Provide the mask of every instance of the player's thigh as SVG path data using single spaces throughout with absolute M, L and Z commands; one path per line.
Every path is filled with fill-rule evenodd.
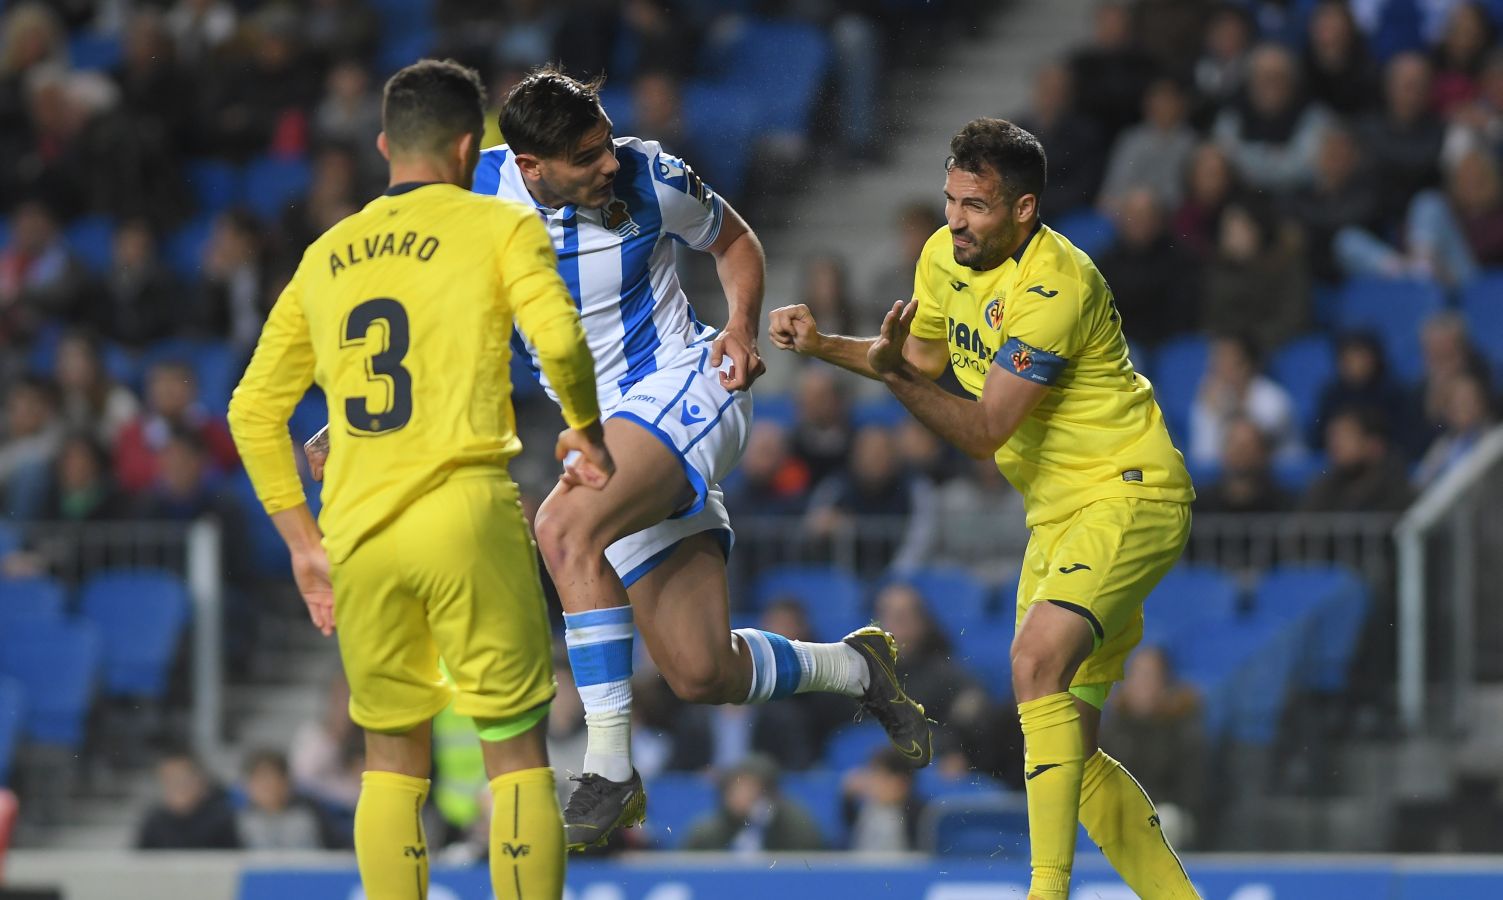
M 726 558 L 723 538 L 715 532 L 700 532 L 676 543 L 662 563 L 629 587 L 634 619 L 651 656 L 663 672 L 683 672 L 687 677 L 715 678 L 723 668 L 734 664 L 730 635 Z
M 438 652 L 431 635 L 422 598 L 409 589 L 405 579 L 401 552 L 405 539 L 404 520 L 399 519 L 361 544 L 348 559 L 331 568 L 338 642 L 344 668 L 350 687 L 350 715 L 355 724 L 376 732 L 403 732 L 433 717 L 450 702 L 451 695 L 439 671 Z
M 408 583 L 427 601 L 427 622 L 454 687 L 455 713 L 476 718 L 508 719 L 547 703 L 554 695 L 550 632 L 538 574 L 535 547 L 527 530 L 515 484 L 503 477 L 453 479 L 407 511 L 422 528 L 411 550 Z

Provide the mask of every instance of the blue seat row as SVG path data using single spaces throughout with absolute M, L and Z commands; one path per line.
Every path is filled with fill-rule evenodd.
M 246 360 L 225 342 L 185 338 L 169 338 L 157 342 L 136 353 L 106 341 L 100 348 L 104 364 L 110 376 L 139 394 L 143 391 L 146 374 L 156 364 L 168 362 L 187 363 L 194 371 L 200 400 L 211 413 L 223 415 Z M 62 327 L 54 325 L 40 331 L 27 354 L 27 367 L 32 375 L 49 378 L 54 372 L 58 347 L 64 335 Z

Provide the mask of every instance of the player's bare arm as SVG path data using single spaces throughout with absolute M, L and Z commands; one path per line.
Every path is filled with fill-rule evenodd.
M 911 338 L 908 332 L 917 307 L 916 300 L 905 305 L 895 304 L 884 320 L 880 334 L 871 344 L 868 354 L 868 364 L 910 412 L 939 436 L 975 459 L 991 458 L 1049 391 L 1049 387 L 1017 377 L 994 365 L 988 373 L 981 398 L 977 401 L 966 400 L 944 391 L 906 358 L 906 347 Z M 977 416 L 978 405 L 983 413 Z
M 872 369 L 867 359 L 869 350 L 877 338 L 860 338 L 820 333 L 811 310 L 804 303 L 774 309 L 769 316 L 769 336 L 774 345 L 782 349 L 819 359 L 874 380 L 880 380 L 881 375 Z M 930 379 L 937 379 L 942 375 L 949 361 L 949 351 L 945 340 L 920 338 L 909 335 L 903 344 L 902 358 Z
M 712 343 L 711 365 L 718 367 L 728 354 L 734 363 L 731 371 L 720 375 L 721 384 L 728 390 L 747 390 L 765 370 L 757 345 L 765 281 L 765 255 L 760 241 L 741 216 L 726 203 L 720 234 L 706 250 L 715 258 L 718 275 L 727 298 L 729 311 L 727 325 Z

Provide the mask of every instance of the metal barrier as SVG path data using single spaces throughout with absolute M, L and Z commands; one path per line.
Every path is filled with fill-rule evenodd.
M 216 759 L 223 731 L 223 658 L 222 625 L 224 582 L 220 526 L 215 519 L 205 518 L 195 522 L 131 521 L 101 523 L 34 522 L 16 523 L 22 537 L 21 566 L 37 568 L 77 589 L 91 574 L 108 569 L 162 569 L 179 574 L 188 587 L 193 606 L 190 645 L 192 678 L 190 734 L 193 746 L 202 759 Z
M 1431 486 L 1404 516 L 1395 529 L 1399 567 L 1399 706 L 1402 725 L 1412 733 L 1425 729 L 1430 684 L 1437 680 L 1446 683 L 1447 726 L 1459 729 L 1466 724 L 1472 687 L 1481 678 L 1503 678 L 1503 612 L 1497 603 L 1479 603 L 1485 594 L 1496 598 L 1497 585 L 1503 584 L 1503 517 L 1496 511 L 1503 502 L 1503 427 L 1488 433 L 1468 456 Z M 1448 670 L 1437 679 L 1433 661 L 1445 662 Z

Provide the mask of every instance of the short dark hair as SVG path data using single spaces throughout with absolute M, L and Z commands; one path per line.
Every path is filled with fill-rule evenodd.
M 550 159 L 557 159 L 568 155 L 589 131 L 606 118 L 598 96 L 605 79 L 597 77 L 587 82 L 579 81 L 550 64 L 528 74 L 508 94 L 500 114 L 499 125 L 504 140 L 513 151 Z
M 1043 147 L 1034 135 L 1012 122 L 1002 119 L 983 117 L 968 122 L 950 141 L 951 156 L 946 162 L 946 169 L 955 168 L 981 176 L 989 170 L 996 173 L 1002 182 L 1004 194 L 1011 200 L 1029 193 L 1041 198 L 1046 182 L 1047 163 Z
M 245 774 L 249 776 L 262 767 L 268 767 L 284 778 L 289 777 L 289 765 L 286 756 L 280 751 L 272 749 L 259 749 L 248 755 L 244 765 Z
M 465 134 L 480 135 L 484 128 L 484 87 L 477 72 L 452 60 L 424 59 L 403 68 L 393 75 L 386 83 L 383 96 L 382 122 L 389 148 L 398 153 L 428 153 L 440 151 L 453 140 Z

